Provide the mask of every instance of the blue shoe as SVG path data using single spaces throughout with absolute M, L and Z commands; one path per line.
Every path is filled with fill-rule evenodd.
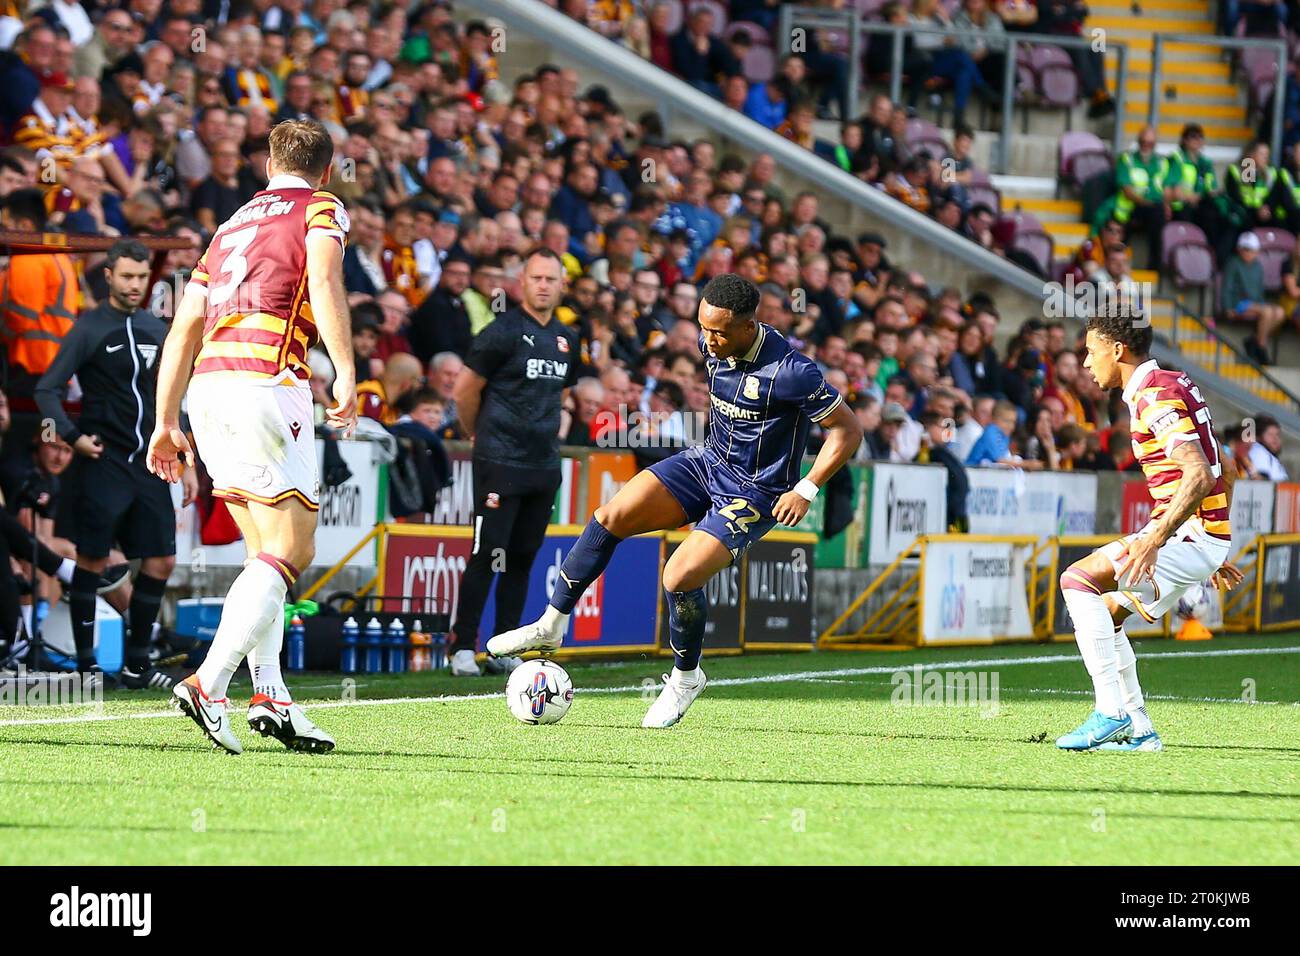
M 1163 750 L 1163 746 L 1160 736 L 1153 730 L 1148 734 L 1138 737 L 1134 737 L 1121 741 L 1110 741 L 1102 744 L 1095 749 L 1103 751 L 1148 752 L 1157 752 Z
M 1130 716 L 1110 717 L 1095 710 L 1080 727 L 1070 733 L 1058 738 L 1056 744 L 1058 748 L 1078 751 L 1095 749 L 1098 745 L 1126 736 L 1131 729 L 1132 723 Z

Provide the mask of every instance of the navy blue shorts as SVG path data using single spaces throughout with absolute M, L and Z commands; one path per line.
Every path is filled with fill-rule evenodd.
M 648 468 L 666 487 L 698 529 L 716 538 L 726 546 L 735 560 L 777 523 L 771 515 L 778 496 L 734 480 L 719 464 L 706 457 L 703 446 L 694 446 Z

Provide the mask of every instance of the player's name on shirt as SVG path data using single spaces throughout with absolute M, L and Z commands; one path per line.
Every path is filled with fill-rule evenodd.
M 228 231 L 250 223 L 290 213 L 295 207 L 294 201 L 281 199 L 273 193 L 255 197 L 223 224 L 220 231 Z

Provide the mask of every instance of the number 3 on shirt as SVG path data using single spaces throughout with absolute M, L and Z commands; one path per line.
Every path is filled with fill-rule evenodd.
M 228 301 L 247 276 L 249 265 L 245 252 L 254 239 L 259 226 L 254 225 L 249 227 L 223 235 L 219 243 L 220 248 L 225 252 L 222 262 L 222 271 L 230 275 L 227 280 L 210 290 L 209 301 L 211 305 L 221 305 Z

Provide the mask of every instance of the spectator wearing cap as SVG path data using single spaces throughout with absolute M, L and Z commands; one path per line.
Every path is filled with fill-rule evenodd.
M 1220 301 L 1228 318 L 1255 323 L 1255 331 L 1244 340 L 1244 349 L 1250 358 L 1261 365 L 1272 364 L 1273 337 L 1287 319 L 1281 306 L 1266 300 L 1263 266 L 1259 261 L 1260 241 L 1255 232 L 1242 232 L 1237 239 L 1236 252 L 1227 262 L 1222 272 Z
M 712 34 L 716 16 L 709 7 L 699 6 L 690 12 L 683 27 L 671 40 L 670 49 L 673 72 L 692 86 L 716 99 L 721 97 L 720 79 L 741 72 L 740 65 L 724 41 Z
M 901 462 L 912 462 L 919 450 L 920 438 L 920 425 L 911 420 L 903 406 L 895 402 L 886 402 L 881 411 L 880 422 L 873 439 L 869 441 L 874 455 L 880 456 L 877 460 Z

